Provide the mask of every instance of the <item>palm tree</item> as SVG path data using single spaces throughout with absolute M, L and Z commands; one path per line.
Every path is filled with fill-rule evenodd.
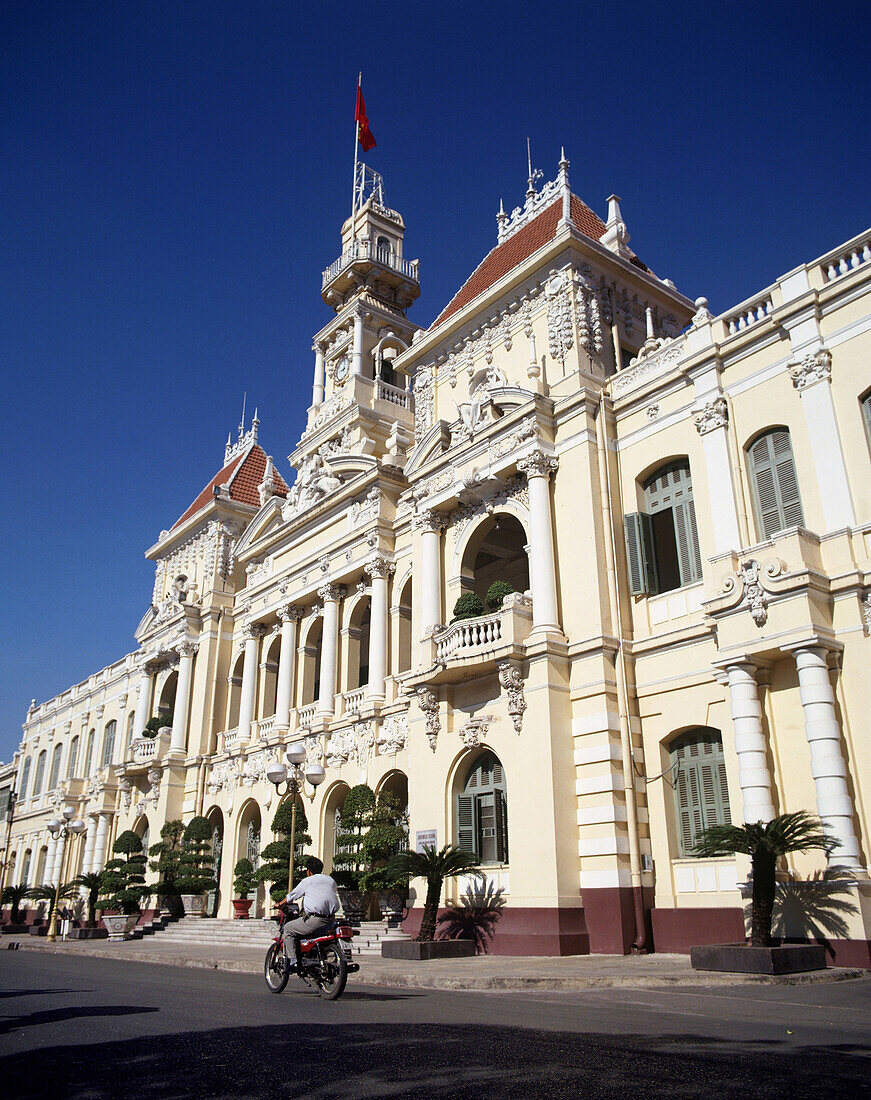
M 770 946 L 773 908 L 776 884 L 775 875 L 777 859 L 788 852 L 821 849 L 828 855 L 838 846 L 838 842 L 825 833 L 822 823 L 818 817 L 804 810 L 780 815 L 769 822 L 746 823 L 742 826 L 728 825 L 712 825 L 702 830 L 695 838 L 694 851 L 699 856 L 712 857 L 741 853 L 751 856 L 752 895 L 751 900 L 751 946 Z
M 96 925 L 96 904 L 102 884 L 102 872 L 91 872 L 78 875 L 70 883 L 68 888 L 83 888 L 87 890 L 88 924 Z
M 17 885 L 7 885 L 3 890 L 0 899 L 0 904 L 9 905 L 11 910 L 10 915 L 10 924 L 21 924 L 21 903 L 29 898 L 31 887 L 25 883 Z
M 433 846 L 424 845 L 422 852 L 405 849 L 391 858 L 385 871 L 392 876 L 423 877 L 427 882 L 427 890 L 420 930 L 417 939 L 425 942 L 434 940 L 437 915 L 444 878 L 470 873 L 477 870 L 479 860 L 476 854 L 462 850 L 452 845 L 447 845 L 437 852 Z

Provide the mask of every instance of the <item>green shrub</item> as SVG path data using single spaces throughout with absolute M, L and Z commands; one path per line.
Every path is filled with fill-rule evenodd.
M 139 913 L 142 900 L 150 894 L 150 888 L 145 886 L 146 855 L 142 850 L 142 840 L 132 829 L 120 833 L 111 850 L 119 855 L 108 861 L 102 873 L 98 905 L 104 909 L 116 909 L 128 915 Z
M 288 892 L 288 878 L 290 847 L 289 836 L 291 828 L 292 804 L 291 799 L 286 799 L 278 808 L 273 818 L 271 830 L 283 838 L 267 845 L 261 853 L 262 865 L 255 873 L 258 881 L 271 882 L 270 895 L 274 901 L 282 901 Z M 305 846 L 311 843 L 311 836 L 307 833 L 308 823 L 302 800 L 298 800 L 297 805 L 294 860 L 294 887 L 301 881 L 305 874 L 302 864 Z
M 155 857 L 149 864 L 150 869 L 158 874 L 158 880 L 153 890 L 160 896 L 169 897 L 177 894 L 177 882 L 180 872 L 180 862 L 185 826 L 179 818 L 164 823 L 160 832 L 161 840 L 149 848 L 149 855 Z
M 335 838 L 335 853 L 332 866 L 343 876 L 342 885 L 352 889 L 360 889 L 361 877 L 366 868 L 367 859 L 363 849 L 363 839 L 372 822 L 372 817 L 376 804 L 375 794 L 367 784 L 359 784 L 349 790 L 341 809 L 337 824 L 338 828 Z
M 245 899 L 255 890 L 258 880 L 252 862 L 246 858 L 240 858 L 234 868 L 234 896 L 238 899 Z
M 146 724 L 143 731 L 143 735 L 150 738 L 156 737 L 160 729 L 168 726 L 171 727 L 173 719 L 171 714 L 161 714 L 150 718 Z
M 484 606 L 480 597 L 475 592 L 467 592 L 460 596 L 455 605 L 453 611 L 453 617 L 452 622 L 477 617 L 483 614 L 484 610 Z
M 485 601 L 487 608 L 494 611 L 501 608 L 505 596 L 515 591 L 514 587 L 507 582 L 500 580 L 495 580 L 489 587 L 486 594 Z
M 218 887 L 213 875 L 212 854 L 212 827 L 207 818 L 200 816 L 194 816 L 185 828 L 182 840 L 182 848 L 179 858 L 179 868 L 176 886 L 180 894 L 191 895 L 203 894 Z

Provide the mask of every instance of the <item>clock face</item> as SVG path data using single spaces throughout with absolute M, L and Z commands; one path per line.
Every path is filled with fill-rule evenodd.
M 345 381 L 348 376 L 350 364 L 347 355 L 344 355 L 336 364 L 334 374 L 335 381 L 341 383 Z

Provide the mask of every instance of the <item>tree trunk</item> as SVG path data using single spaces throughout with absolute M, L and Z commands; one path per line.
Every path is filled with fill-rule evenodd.
M 420 930 L 417 939 L 421 942 L 428 942 L 434 940 L 436 925 L 437 914 L 441 893 L 443 880 L 440 878 L 436 880 L 428 880 L 427 891 Z
M 769 946 L 771 941 L 771 929 L 776 880 L 775 881 L 776 855 L 765 850 L 757 850 L 752 857 L 751 939 L 751 946 Z

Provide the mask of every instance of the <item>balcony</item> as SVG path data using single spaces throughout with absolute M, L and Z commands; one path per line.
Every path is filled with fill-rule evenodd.
M 424 644 L 424 664 L 440 665 L 442 670 L 433 675 L 428 673 L 425 678 L 428 683 L 464 679 L 464 670 L 468 670 L 468 675 L 475 675 L 505 658 L 522 656 L 523 645 L 532 627 L 532 604 L 529 598 L 519 593 L 513 593 L 505 597 L 501 610 L 484 616 L 458 621 L 434 633 Z
M 322 273 L 322 290 L 341 282 L 340 277 L 354 264 L 362 264 L 367 267 L 376 266 L 382 270 L 381 279 L 392 274 L 399 277 L 403 281 L 419 282 L 419 260 L 409 261 L 398 259 L 392 250 L 382 248 L 376 249 L 371 240 L 355 240 L 350 248 L 345 252 Z M 344 288 L 337 285 L 336 289 L 340 291 Z

